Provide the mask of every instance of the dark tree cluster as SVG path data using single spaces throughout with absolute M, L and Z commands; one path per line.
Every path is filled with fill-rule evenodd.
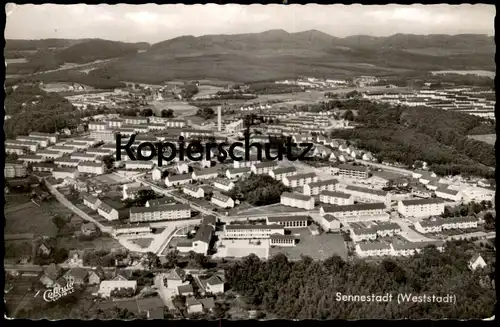
M 232 198 L 242 201 L 246 201 L 251 204 L 260 206 L 264 205 L 268 205 L 280 202 L 280 197 L 283 192 L 289 192 L 290 188 L 287 187 L 282 183 L 273 179 L 272 177 L 263 175 L 252 175 L 248 177 L 240 179 L 235 185 L 230 194 Z

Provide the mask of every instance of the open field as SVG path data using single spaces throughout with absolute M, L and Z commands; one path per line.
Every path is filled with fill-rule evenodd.
M 432 74 L 436 75 L 443 74 L 456 74 L 465 75 L 470 74 L 480 76 L 484 76 L 492 78 L 495 78 L 495 72 L 491 71 L 481 70 L 449 70 L 447 71 L 432 71 Z
M 79 238 L 70 236 L 68 237 L 58 237 L 58 247 L 63 248 L 70 250 L 104 250 L 119 249 L 123 249 L 123 246 L 116 240 L 111 237 L 107 236 L 100 236 L 94 239 L 90 240 L 83 240 Z
M 270 249 L 270 256 L 279 253 L 285 253 L 289 259 L 294 260 L 300 259 L 302 255 L 308 256 L 314 259 L 323 260 L 335 254 L 336 254 L 345 260 L 347 259 L 347 249 L 343 238 L 340 234 L 328 233 L 324 233 L 316 236 L 312 236 L 310 231 L 306 228 L 302 229 L 292 229 L 291 234 L 300 234 L 300 242 L 294 247 L 274 247 Z
M 267 205 L 269 206 L 254 207 L 249 209 L 247 208 L 239 211 L 237 215 L 246 215 L 244 214 L 253 215 L 261 214 L 264 215 L 272 215 L 273 213 L 296 212 L 302 211 L 306 212 L 307 211 L 303 209 L 290 207 L 282 205 L 278 203 L 277 204 Z
M 139 246 L 144 249 L 144 248 L 148 248 L 151 244 L 153 242 L 154 238 L 143 238 L 141 239 L 129 239 L 128 242 L 130 242 Z
M 480 141 L 493 145 L 495 145 L 496 139 L 496 134 L 487 134 L 483 135 L 470 135 L 467 137 L 474 139 L 478 141 Z
M 15 279 L 11 281 L 13 287 L 8 293 L 4 295 L 5 306 L 6 312 L 7 317 L 14 317 L 16 313 L 24 307 L 28 305 L 30 301 L 34 298 L 35 292 L 29 290 L 33 284 L 37 282 L 37 278 L 33 277 L 26 277 L 22 276 Z
M 198 88 L 199 92 L 193 97 L 193 100 L 196 100 L 198 98 L 210 95 L 215 94 L 219 91 L 225 90 L 224 89 L 224 88 L 211 85 L 199 85 Z
M 56 226 L 52 223 L 52 218 L 57 214 L 64 216 L 72 214 L 69 210 L 58 202 L 54 200 L 49 202 L 44 203 L 39 207 L 30 202 L 28 204 L 24 205 L 18 210 L 15 208 L 10 209 L 4 213 L 6 218 L 5 233 L 35 233 L 47 236 L 55 236 L 57 232 Z
M 121 177 L 114 174 L 107 174 L 98 176 L 92 178 L 91 181 L 95 181 L 101 184 L 111 185 L 118 184 L 122 184 L 128 182 L 127 180 Z
M 198 109 L 197 107 L 190 105 L 186 102 L 176 101 L 151 101 L 150 103 L 156 116 L 161 116 L 161 111 L 164 109 L 173 109 L 175 117 L 188 116 L 194 115 Z

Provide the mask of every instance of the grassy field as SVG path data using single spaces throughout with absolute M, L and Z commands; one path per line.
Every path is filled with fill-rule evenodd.
M 279 253 L 285 253 L 290 260 L 297 260 L 301 258 L 301 255 L 305 255 L 318 260 L 323 260 L 335 254 L 336 254 L 345 260 L 347 259 L 347 249 L 343 238 L 340 234 L 326 233 L 316 236 L 312 236 L 309 230 L 307 228 L 303 229 L 292 229 L 292 234 L 300 234 L 299 239 L 299 243 L 294 247 L 275 247 L 270 249 L 270 254 L 273 255 Z
M 197 107 L 190 105 L 186 102 L 168 101 L 152 101 L 150 103 L 156 116 L 161 116 L 161 111 L 164 109 L 173 109 L 175 117 L 181 117 L 194 115 L 198 109 Z
M 290 207 L 282 205 L 278 203 L 277 204 L 273 204 L 271 205 L 258 207 L 248 208 L 243 208 L 245 209 L 239 211 L 238 214 L 241 215 L 251 215 L 264 214 L 262 215 L 269 214 L 277 213 L 290 212 L 297 212 L 302 211 L 307 212 L 303 209 Z
M 81 240 L 80 238 L 68 236 L 69 237 L 58 237 L 58 247 L 63 248 L 70 250 L 101 250 L 122 249 L 123 247 L 120 243 L 111 237 L 107 236 L 100 236 L 92 240 Z
M 493 145 L 495 145 L 496 139 L 496 134 L 486 134 L 484 135 L 469 135 L 468 137 L 473 139 L 487 143 Z
M 58 202 L 54 200 L 49 202 L 44 203 L 39 207 L 31 202 L 15 207 L 9 208 L 4 211 L 6 221 L 5 226 L 5 233 L 9 234 L 24 233 L 35 233 L 47 236 L 54 236 L 57 234 L 57 230 L 55 226 L 52 222 L 52 218 L 57 214 L 64 216 L 72 214 L 69 210 Z
M 129 239 L 128 241 L 139 246 L 144 249 L 144 248 L 148 248 L 151 244 L 153 242 L 154 238 L 144 238 L 140 239 Z

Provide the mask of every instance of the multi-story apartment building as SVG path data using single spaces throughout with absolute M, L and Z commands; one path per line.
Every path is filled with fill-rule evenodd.
M 24 177 L 27 175 L 27 171 L 26 167 L 22 164 L 12 163 L 5 163 L 4 172 L 4 176 L 7 178 L 13 178 Z
M 58 166 L 52 163 L 42 162 L 40 163 L 34 163 L 32 166 L 32 170 L 35 172 L 52 172 Z
M 208 168 L 201 170 L 197 171 L 193 171 L 192 175 L 192 179 L 195 180 L 199 180 L 216 178 L 218 175 L 218 171 L 217 167 L 211 167 L 213 168 Z
M 26 154 L 28 148 L 24 146 L 10 145 L 6 145 L 5 148 L 5 152 L 9 154 L 13 154 L 22 155 Z
M 295 167 L 291 166 L 292 167 L 285 167 L 277 168 L 269 172 L 269 174 L 273 179 L 281 181 L 286 177 L 291 177 L 289 176 L 297 175 L 297 171 Z
M 222 178 L 218 178 L 213 181 L 214 188 L 215 187 L 221 190 L 228 192 L 233 188 L 234 188 L 234 183 L 229 179 Z
M 92 154 L 83 153 L 77 152 L 78 153 L 74 153 L 69 157 L 72 159 L 73 159 L 85 162 L 93 162 L 95 161 L 97 156 Z
M 5 143 L 5 147 L 8 148 L 13 146 L 18 147 L 23 147 L 27 149 L 32 152 L 36 152 L 38 150 L 39 146 L 40 145 L 36 142 L 29 141 L 11 140 L 6 140 Z
M 268 239 L 271 235 L 275 234 L 279 234 L 283 235 L 285 234 L 283 226 L 275 224 L 271 225 L 249 225 L 234 224 L 230 225 L 225 225 L 223 232 L 220 239 Z
M 205 195 L 204 189 L 201 187 L 196 185 L 188 184 L 190 183 L 183 185 L 183 193 L 193 197 L 196 198 L 203 198 Z
M 66 167 L 57 167 L 59 168 L 55 168 L 52 172 L 52 176 L 56 179 L 63 179 L 67 178 L 76 179 L 79 175 L 79 173 L 77 169 Z
M 385 221 L 389 220 L 389 216 L 386 212 L 386 207 L 384 203 L 360 203 L 360 204 L 337 206 L 326 205 L 322 205 L 320 209 L 320 214 L 323 216 L 329 214 L 340 220 L 341 222 L 372 221 Z
M 57 143 L 58 139 L 58 138 L 57 134 L 44 133 L 38 132 L 33 132 L 29 134 L 29 136 L 36 137 L 40 137 L 47 138 L 51 144 L 53 144 Z
M 121 117 L 126 125 L 134 125 L 147 124 L 148 122 L 148 118 L 146 117 L 139 117 L 127 116 L 125 117 Z
M 104 174 L 105 170 L 105 166 L 103 163 L 91 162 L 80 162 L 78 165 L 78 171 L 81 173 L 99 175 Z
M 338 183 L 338 180 L 334 179 L 330 179 L 330 180 L 319 181 L 310 183 L 303 186 L 303 191 L 304 195 L 318 195 L 322 193 L 324 191 L 335 191 L 337 187 Z
M 85 194 L 83 198 L 83 204 L 95 211 L 97 211 L 102 202 L 101 200 L 89 194 Z
M 441 215 L 444 211 L 444 201 L 440 199 L 434 198 L 428 198 L 426 199 L 420 199 L 402 200 L 398 202 L 398 211 L 402 216 L 406 217 L 425 218 L 423 217 L 437 216 Z
M 42 156 L 36 155 L 23 155 L 18 157 L 18 160 L 27 163 L 37 163 L 44 162 L 45 160 Z
M 59 158 L 63 156 L 63 153 L 56 151 L 44 149 L 45 150 L 38 150 L 36 154 L 41 156 L 45 158 L 46 159 L 55 159 Z
M 179 185 L 183 185 L 191 182 L 192 179 L 190 174 L 184 174 L 182 175 L 170 175 L 165 178 L 165 183 L 167 187 L 177 186 Z
M 282 226 L 285 228 L 303 228 L 307 227 L 309 216 L 301 216 L 279 217 L 271 217 L 273 216 L 265 218 L 268 225 L 277 224 Z
M 119 214 L 117 210 L 109 205 L 103 202 L 101 202 L 97 209 L 98 214 L 110 221 L 117 220 L 119 219 Z
M 336 205 L 350 205 L 354 204 L 354 199 L 352 195 L 345 193 L 333 191 L 321 191 L 320 196 L 320 202 L 322 203 Z
M 300 187 L 310 183 L 313 183 L 318 181 L 318 176 L 314 173 L 305 173 L 303 174 L 298 174 L 291 176 L 285 176 L 283 179 L 283 183 L 285 186 L 294 188 L 296 187 Z
M 281 195 L 281 199 L 280 203 L 283 205 L 288 206 L 305 209 L 308 210 L 313 210 L 315 205 L 315 202 L 313 197 L 304 195 L 299 193 L 293 193 L 285 192 Z
M 130 135 L 135 133 L 136 132 L 132 130 L 132 132 L 128 134 L 126 133 L 127 131 L 120 132 L 121 131 L 115 130 L 102 129 L 98 130 L 92 130 L 90 134 L 90 137 L 97 141 L 108 142 L 114 142 L 116 138 L 116 136 L 115 136 L 118 132 L 124 136 L 125 135 Z
M 187 219 L 191 217 L 191 210 L 189 204 L 173 204 L 171 205 L 164 205 L 148 207 L 136 207 L 130 208 L 130 221 L 133 222 L 156 221 L 164 220 Z
M 344 177 L 349 178 L 360 179 L 364 179 L 369 177 L 369 172 L 367 167 L 361 166 L 355 166 L 346 164 L 342 164 L 338 166 L 338 175 Z
M 136 161 L 127 160 L 125 163 L 125 169 L 130 170 L 151 170 L 154 166 L 155 165 L 153 161 L 148 161 L 134 160 Z
M 273 170 L 277 168 L 278 165 L 276 161 L 269 161 L 267 162 L 261 162 L 253 164 L 252 164 L 251 168 L 251 172 L 252 172 L 257 175 L 268 174 Z
M 60 145 L 62 146 L 54 146 L 49 148 L 48 150 L 52 151 L 56 151 L 65 154 L 71 154 L 77 151 L 76 150 L 74 147 L 70 147 L 65 145 Z
M 443 230 L 458 229 L 470 229 L 477 228 L 478 222 L 477 218 L 471 217 L 458 217 L 456 218 L 439 219 L 431 220 L 426 220 L 420 221 L 415 223 L 414 226 L 416 230 L 422 233 L 438 233 Z
M 353 196 L 354 201 L 365 203 L 376 203 L 383 202 L 387 207 L 391 207 L 391 196 L 389 192 L 351 185 L 347 185 L 342 191 Z

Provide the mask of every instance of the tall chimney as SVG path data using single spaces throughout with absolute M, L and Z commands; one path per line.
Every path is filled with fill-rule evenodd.
M 222 110 L 221 106 L 219 106 L 217 107 L 218 123 L 218 131 L 221 132 L 222 130 Z

